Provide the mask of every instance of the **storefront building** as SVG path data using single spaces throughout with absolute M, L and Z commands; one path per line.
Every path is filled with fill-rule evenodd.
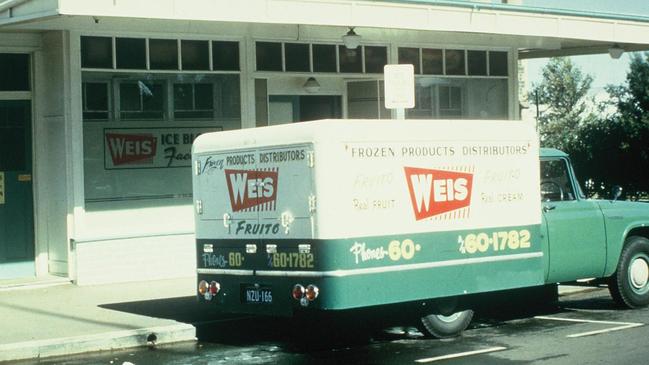
M 517 5 L 429 1 L 257 0 L 244 1 L 104 0 L 0 0 L 0 279 L 58 276 L 71 279 L 80 285 L 189 276 L 195 274 L 190 152 L 192 140 L 201 133 L 329 118 L 386 119 L 395 116 L 383 106 L 383 65 L 397 63 L 414 64 L 416 77 L 416 106 L 406 112 L 406 118 L 519 119 L 519 59 L 648 49 L 649 19 L 541 11 Z

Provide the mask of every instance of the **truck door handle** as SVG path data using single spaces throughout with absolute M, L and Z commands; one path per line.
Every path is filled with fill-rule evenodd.
M 554 205 L 544 205 L 543 207 L 543 211 L 545 212 L 549 212 L 548 211 L 556 209 L 556 206 Z

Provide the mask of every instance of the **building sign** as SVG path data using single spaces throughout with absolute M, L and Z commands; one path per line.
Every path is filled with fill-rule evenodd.
M 414 70 L 414 66 L 410 64 L 401 64 L 399 65 L 385 65 L 384 68 L 385 90 L 385 105 L 386 109 L 400 109 L 413 108 L 415 104 L 415 93 Z
M 124 128 L 116 129 L 108 128 L 104 129 L 104 166 L 106 170 L 119 169 L 173 168 L 191 166 L 191 147 L 195 138 L 204 133 L 223 130 L 219 127 L 190 127 L 188 128 Z

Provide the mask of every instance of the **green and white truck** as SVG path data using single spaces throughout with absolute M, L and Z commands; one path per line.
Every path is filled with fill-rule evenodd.
M 333 311 L 400 303 L 423 303 L 426 309 L 420 318 L 425 331 L 436 337 L 455 336 L 467 327 L 474 313 L 462 298 L 511 289 L 536 287 L 588 278 L 606 278 L 615 301 L 630 308 L 649 305 L 649 204 L 587 199 L 581 192 L 567 155 L 557 150 L 539 149 L 535 127 L 524 122 L 438 120 L 410 121 L 326 120 L 313 122 L 205 134 L 196 139 L 192 150 L 197 254 L 197 296 L 212 309 L 228 312 L 291 316 L 306 311 Z

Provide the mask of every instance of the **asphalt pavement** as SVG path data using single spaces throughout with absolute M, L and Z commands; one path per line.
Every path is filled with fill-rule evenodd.
M 171 343 L 196 340 L 196 324 L 229 317 L 217 313 L 211 314 L 201 309 L 194 295 L 195 277 L 176 279 L 90 286 L 78 286 L 64 280 L 54 280 L 15 285 L 0 285 L 0 362 L 24 359 L 31 359 L 144 346 L 153 346 Z M 569 293 L 590 288 L 562 286 L 559 293 Z

